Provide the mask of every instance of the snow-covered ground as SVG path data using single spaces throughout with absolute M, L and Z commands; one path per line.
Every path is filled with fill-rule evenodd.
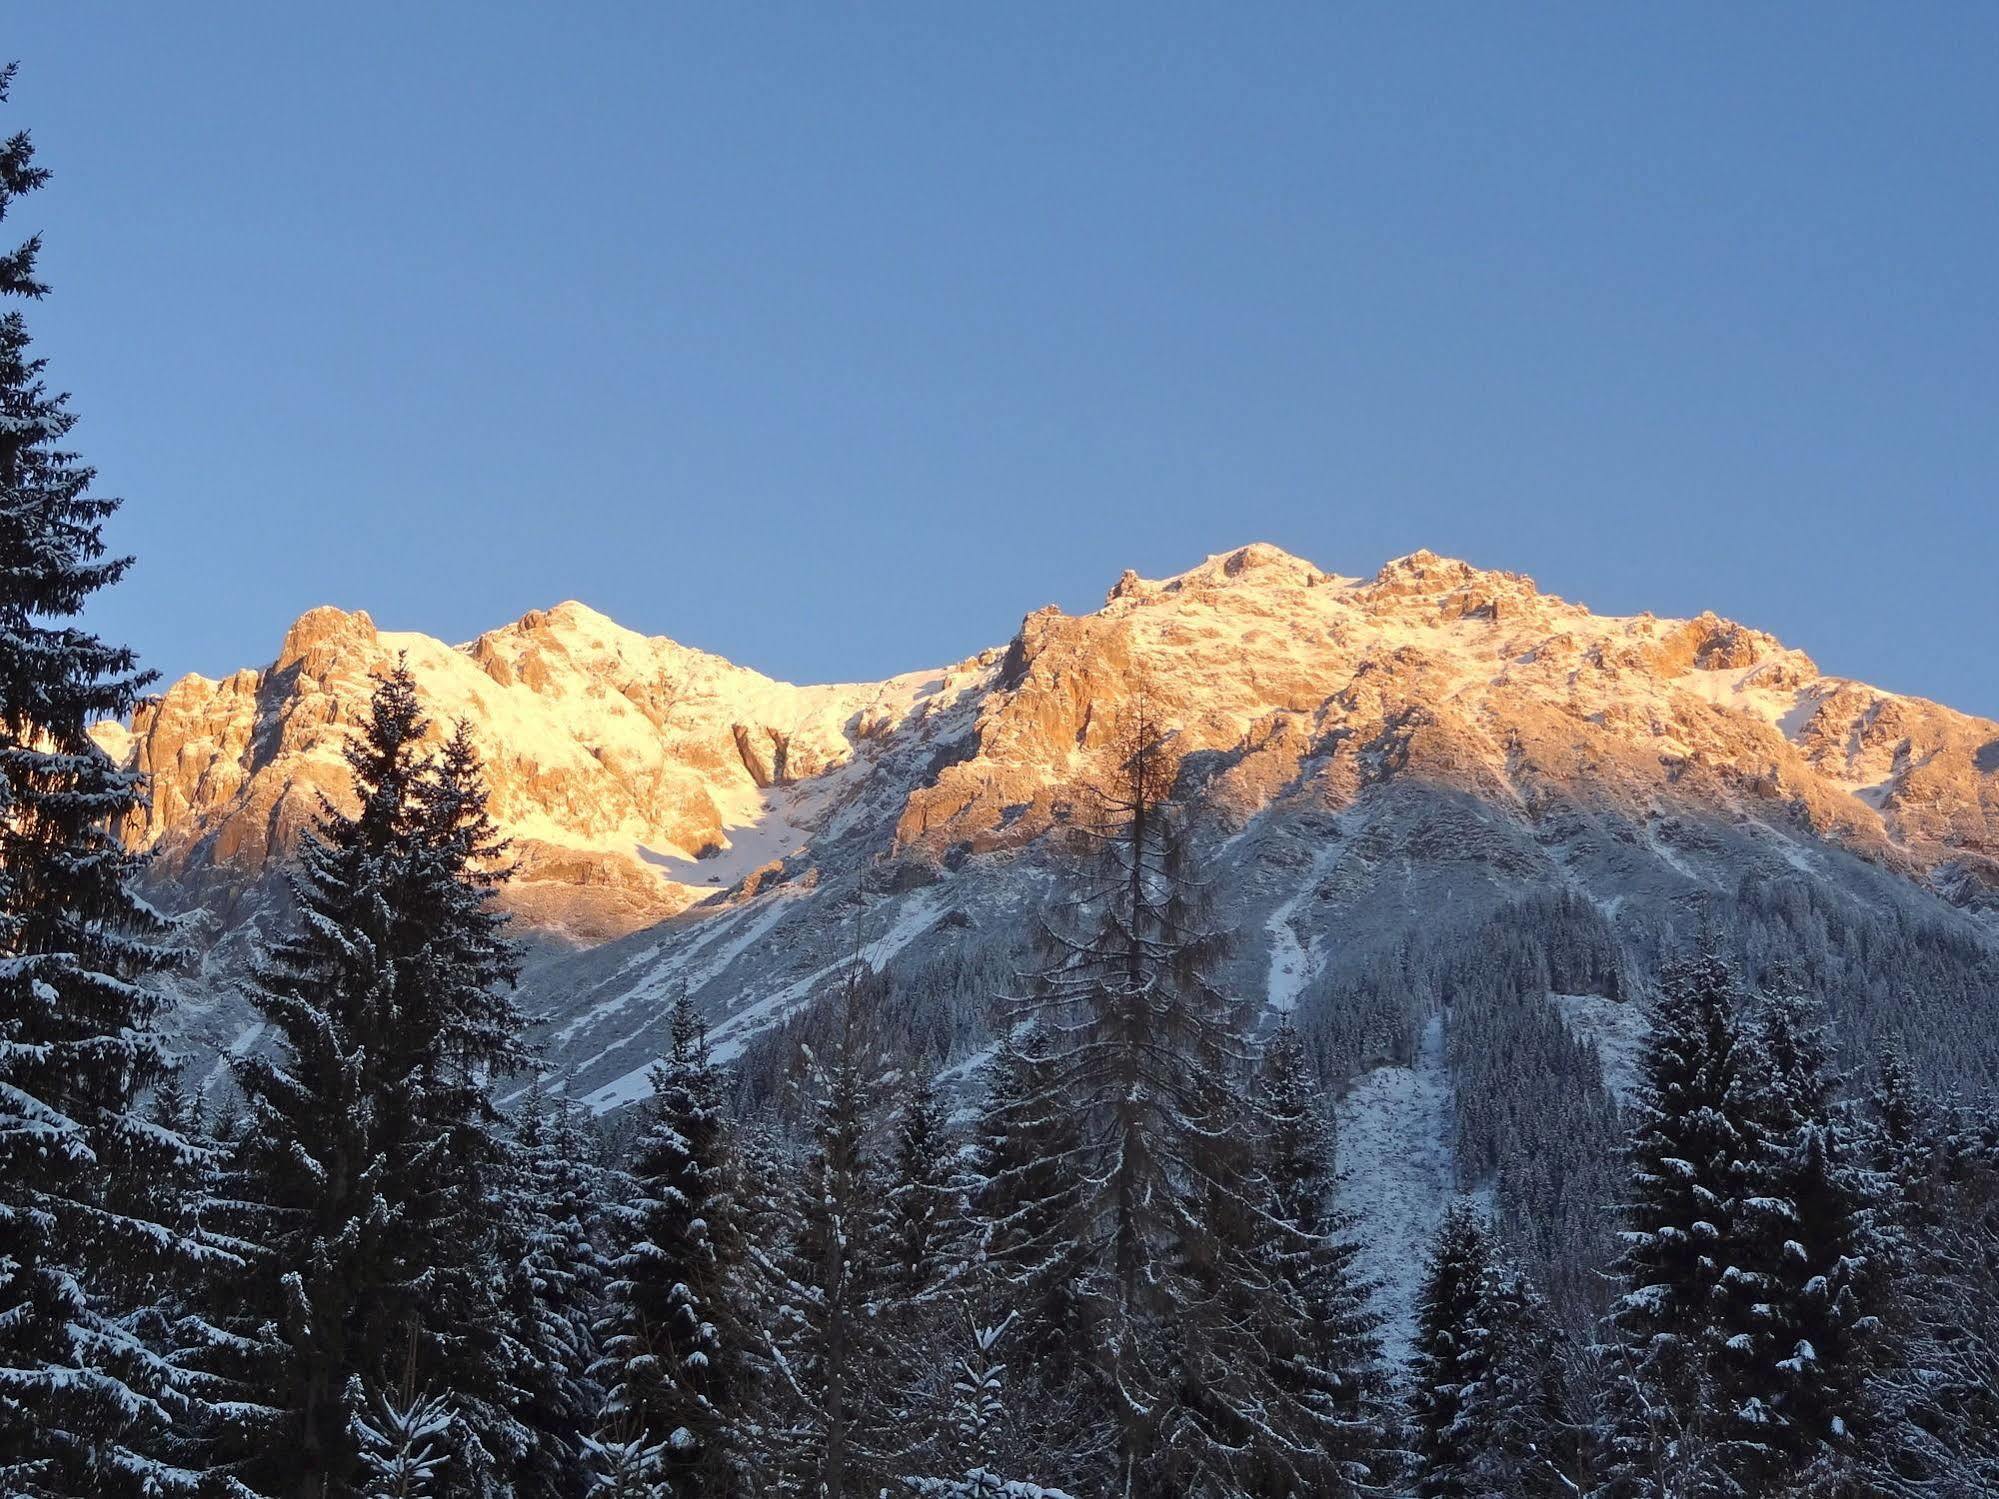
M 1266 924 L 1271 949 L 1266 990 L 1267 1008 L 1276 1013 L 1290 1013 L 1323 959 L 1315 940 L 1309 944 L 1300 941 L 1292 920 L 1302 903 L 1309 899 L 1342 852 L 1342 846 L 1334 842 L 1321 849 L 1312 862 L 1309 872 L 1298 880 L 1296 892 L 1274 909 Z
M 1550 995 L 1574 1035 L 1595 1041 L 1602 1064 L 1605 1084 L 1621 1105 L 1631 1103 L 1638 1081 L 1638 1061 L 1649 1029 L 1648 1016 L 1640 1006 L 1593 995 Z
M 946 897 L 941 892 L 924 891 L 905 899 L 879 934 L 861 943 L 858 948 L 774 990 L 739 1003 L 709 1031 L 715 1061 L 725 1064 L 740 1055 L 745 1045 L 757 1034 L 784 1019 L 856 959 L 875 972 L 942 916 Z M 645 1096 L 650 1087 L 649 1075 L 658 1058 L 652 1058 L 586 1095 L 583 1102 L 600 1115 Z
M 1383 1066 L 1367 1074 L 1337 1106 L 1340 1207 L 1358 1216 L 1362 1247 L 1357 1264 L 1362 1274 L 1379 1283 L 1378 1304 L 1386 1316 L 1384 1351 L 1392 1366 L 1403 1366 L 1410 1351 L 1415 1300 L 1432 1235 L 1456 1189 L 1451 1148 L 1451 1096 L 1444 1056 L 1444 1019 L 1439 1013 L 1425 1029 L 1415 1067 Z

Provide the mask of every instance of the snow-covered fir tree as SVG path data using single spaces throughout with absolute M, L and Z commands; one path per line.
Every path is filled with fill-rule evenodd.
M 400 664 L 377 683 L 367 719 L 348 748 L 355 812 L 325 806 L 293 881 L 299 921 L 258 967 L 248 997 L 281 1043 L 275 1054 L 232 1059 L 249 1111 L 232 1176 L 244 1234 L 261 1245 L 254 1274 L 225 1293 L 240 1305 L 245 1346 L 234 1371 L 245 1393 L 218 1445 L 218 1457 L 261 1493 L 288 1494 L 313 1481 L 329 1496 L 353 1493 L 363 1470 L 346 1392 L 390 1387 L 408 1360 L 413 1387 L 450 1391 L 454 1418 L 446 1440 L 445 1493 L 499 1493 L 545 1438 L 518 1419 L 517 1352 L 505 1314 L 498 1214 L 510 1156 L 485 1082 L 527 1064 L 519 1016 L 506 992 L 516 962 L 490 902 L 498 872 L 482 791 L 462 733 L 441 756 L 425 749 L 426 724 L 408 670 Z
M 1258 1090 L 1259 1169 L 1265 1193 L 1256 1254 L 1273 1293 L 1260 1317 L 1261 1336 L 1273 1358 L 1271 1377 L 1280 1396 L 1292 1405 L 1315 1459 L 1301 1476 L 1282 1466 L 1257 1476 L 1279 1494 L 1295 1476 L 1309 1478 L 1313 1492 L 1328 1497 L 1362 1493 L 1388 1473 L 1394 1445 L 1379 1335 L 1381 1320 L 1370 1302 L 1374 1288 L 1358 1273 L 1359 1226 L 1332 1201 L 1337 1174 L 1332 1123 L 1301 1037 L 1286 1016 L 1264 1045 Z
M 586 1437 L 584 1443 L 586 1454 L 587 1493 L 594 1499 L 673 1499 L 665 1476 L 668 1444 L 643 1438 L 617 1439 L 605 1437 Z
M 537 1077 L 513 1115 L 513 1154 L 499 1227 L 506 1328 L 515 1361 L 514 1382 L 521 1395 L 515 1414 L 542 1438 L 515 1473 L 515 1486 L 521 1493 L 581 1494 L 583 1439 L 595 1427 L 603 1394 L 591 1375 L 596 1359 L 595 1327 L 608 1274 L 607 1258 L 599 1246 L 600 1203 L 611 1200 L 614 1176 L 588 1158 L 580 1106 L 562 1094 L 550 1099 Z
M 1591 1475 L 1589 1441 L 1569 1412 L 1560 1345 L 1545 1299 L 1517 1263 L 1495 1244 L 1479 1292 L 1474 1335 L 1479 1344 L 1476 1376 L 1459 1391 L 1459 1422 L 1472 1447 L 1463 1469 L 1467 1493 L 1478 1499 L 1552 1499 L 1577 1492 Z
M 984 1325 L 966 1309 L 961 1355 L 954 1380 L 949 1439 L 962 1473 L 956 1477 L 911 1476 L 903 1479 L 904 1488 L 926 1499 L 1069 1499 L 1065 1492 L 1030 1480 L 1002 1476 L 1008 1469 L 1005 1457 L 1016 1427 L 1007 1417 L 1006 1365 L 998 1349 L 1013 1323 L 1011 1316 L 996 1325 Z
M 1468 1393 L 1487 1375 L 1491 1348 L 1483 1320 L 1494 1252 L 1490 1231 L 1476 1208 L 1461 1199 L 1450 1206 L 1436 1234 L 1418 1293 L 1410 1394 L 1412 1475 L 1419 1499 L 1469 1499 L 1477 1493 L 1476 1462 L 1482 1437 L 1473 1427 L 1466 1409 Z
M 991 1322 L 1014 1318 L 1007 1345 L 1018 1392 L 1029 1395 L 1056 1450 L 1078 1455 L 1084 1442 L 1081 1379 L 1091 1338 L 1090 1306 L 1079 1293 L 1078 1276 L 1083 1250 L 1087 1183 L 1082 1172 L 1082 1134 L 1077 1117 L 1065 1104 L 1044 1030 L 1034 1025 L 1007 1028 L 986 1073 L 986 1091 L 971 1135 L 967 1192 L 977 1242 L 973 1251 L 976 1285 Z
M 1892 1218 L 1902 1228 L 1914 1229 L 1935 1205 L 1936 1172 L 1942 1157 L 1942 1113 L 1917 1082 L 1900 1047 L 1890 1043 L 1881 1053 L 1862 1113 L 1862 1131 L 1869 1166 L 1885 1177 Z
M 1067 1112 L 1078 1134 L 1071 1160 L 1080 1189 L 1075 1220 L 1076 1331 L 1111 1438 L 1109 1471 L 1092 1481 L 1124 1493 L 1235 1493 L 1263 1463 L 1294 1461 L 1302 1435 L 1294 1423 L 1274 1417 L 1273 1363 L 1247 1302 L 1267 1302 L 1274 1289 L 1253 1258 L 1259 1209 L 1245 1090 L 1250 1060 L 1241 1008 L 1217 987 L 1212 976 L 1227 943 L 1201 920 L 1201 891 L 1189 865 L 1183 813 L 1169 800 L 1174 770 L 1162 732 L 1140 707 L 1115 734 L 1107 776 L 1071 833 L 1081 852 L 1073 897 L 1047 926 L 1044 960 L 1006 1019 L 1042 1039 L 1037 1113 Z
M 1755 1053 L 1762 1098 L 1761 1152 L 1743 1214 L 1751 1264 L 1765 1293 L 1761 1312 L 1772 1331 L 1757 1347 L 1768 1364 L 1746 1372 L 1750 1389 L 1773 1413 L 1762 1461 L 1748 1472 L 1768 1488 L 1811 1472 L 1822 1490 L 1830 1474 L 1848 1469 L 1876 1423 L 1869 1394 L 1871 1369 L 1881 1340 L 1890 1261 L 1897 1255 L 1893 1226 L 1883 1212 L 1887 1179 L 1867 1167 L 1849 1111 L 1835 1104 L 1839 1081 L 1819 1008 L 1781 978 L 1776 989 L 1759 997 L 1754 1012 Z
M 607 1289 L 607 1311 L 598 1331 L 604 1352 L 595 1372 L 607 1395 L 599 1436 L 604 1442 L 664 1442 L 663 1477 L 671 1494 L 724 1495 L 741 1474 L 735 1425 L 745 1390 L 749 1333 L 735 1312 L 742 1243 L 734 1206 L 729 1127 L 703 1024 L 684 991 L 673 1000 L 666 1057 L 655 1067 L 642 1132 L 626 1177 L 631 1196 L 613 1209 L 620 1248 Z
M 903 1087 L 892 1124 L 894 1147 L 880 1228 L 891 1247 L 895 1265 L 894 1293 L 898 1301 L 910 1307 L 935 1294 L 952 1276 L 963 1249 L 964 1215 L 959 1195 L 957 1141 L 946 1110 L 929 1079 L 918 1074 Z
M 1889 1218 L 1894 1237 L 1885 1286 L 1884 1328 L 1865 1389 L 1875 1428 L 1860 1445 L 1861 1491 L 1907 1499 L 1940 1499 L 1946 1495 L 1999 1492 L 1999 1118 L 1928 1096 L 1917 1084 L 1899 1049 L 1891 1049 L 1882 1059 L 1863 1115 L 1866 1161 L 1891 1187 L 1879 1209 Z
M 857 963 L 844 976 L 834 997 L 830 1039 L 804 1051 L 803 1105 L 810 1149 L 790 1188 L 787 1240 L 774 1256 L 756 1250 L 752 1261 L 766 1279 L 774 1315 L 767 1332 L 771 1376 L 764 1381 L 759 1425 L 774 1471 L 771 1489 L 778 1494 L 850 1499 L 873 1495 L 897 1474 L 910 1439 L 908 1381 L 881 1306 L 894 1284 L 893 1248 L 870 1231 L 880 1221 L 887 1184 L 880 1139 L 882 1119 L 894 1078 L 874 1038 L 863 968 Z
M 890 1151 L 879 1221 L 872 1231 L 886 1247 L 891 1261 L 881 1314 L 906 1366 L 903 1382 L 914 1415 L 905 1444 L 905 1463 L 922 1468 L 932 1467 L 946 1448 L 938 1412 L 953 1399 L 948 1361 L 939 1353 L 953 1335 L 957 1297 L 973 1279 L 959 1137 L 931 1080 L 920 1071 L 902 1082 L 888 1128 Z
M 1767 1370 L 1774 1329 L 1760 1309 L 1768 1297 L 1743 1205 L 1755 1197 L 1763 1149 L 1763 1113 L 1754 1048 L 1745 1040 L 1739 1016 L 1741 994 L 1734 973 L 1711 949 L 1669 963 L 1641 1064 L 1623 1250 L 1615 1269 L 1623 1288 L 1610 1314 L 1618 1346 L 1610 1353 L 1620 1417 L 1614 1461 L 1625 1493 L 1725 1494 L 1740 1490 L 1739 1476 L 1762 1466 L 1774 1421 Z
M 1422 1499 L 1537 1499 L 1581 1492 L 1591 1480 L 1587 1436 L 1569 1413 L 1559 1343 L 1545 1300 L 1475 1207 L 1462 1199 L 1449 1209 L 1437 1233 L 1420 1291 L 1410 1397 L 1411 1482 Z
M 76 623 L 93 596 L 119 579 L 131 560 L 107 555 L 102 529 L 120 502 L 91 494 L 95 474 L 64 443 L 76 419 L 64 395 L 49 390 L 19 305 L 47 293 L 36 272 L 41 240 L 34 235 L 0 257 L 0 661 L 0 1491 L 25 1495 L 105 1495 L 186 1488 L 192 1477 L 155 1454 L 172 1424 L 194 1416 L 186 1375 L 134 1325 L 132 1294 L 224 1254 L 171 1222 L 157 1185 L 180 1179 L 201 1147 L 146 1111 L 144 1095 L 168 1061 L 154 1024 L 164 999 L 141 981 L 173 961 L 172 930 L 132 889 L 139 861 L 121 847 L 116 829 L 144 803 L 142 779 L 113 766 L 87 734 L 94 720 L 125 716 L 151 679 L 128 648 L 106 642 Z M 25 131 L 0 141 L 0 219 L 47 179 Z M 14 74 L 0 69 L 0 103 Z
M 358 1378 L 350 1383 L 347 1402 L 352 1410 L 351 1425 L 361 1460 L 361 1499 L 432 1499 L 441 1492 L 442 1472 L 448 1462 L 446 1443 L 454 1421 L 449 1402 L 441 1396 L 406 1389 L 392 1392 L 366 1389 Z

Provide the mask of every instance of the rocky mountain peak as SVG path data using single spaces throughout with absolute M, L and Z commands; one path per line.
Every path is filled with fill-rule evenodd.
M 1137 695 L 1165 724 L 1187 788 L 1228 828 L 1295 811 L 1336 816 L 1389 786 L 1421 784 L 1512 809 L 1615 806 L 1639 820 L 1667 809 L 1796 827 L 1974 899 L 1999 876 L 1999 726 L 1820 675 L 1812 660 L 1765 633 L 1707 613 L 1688 620 L 1602 616 L 1539 591 L 1530 579 L 1419 550 L 1362 579 L 1337 576 L 1275 546 L 1257 542 L 1158 581 L 1125 572 L 1099 611 L 1073 617 L 1052 606 L 1028 615 L 1011 644 L 958 665 L 876 683 L 797 687 L 665 638 L 637 634 L 575 600 L 532 612 L 456 648 L 421 634 L 380 631 L 366 613 L 318 607 L 291 625 L 272 664 L 221 680 L 187 677 L 99 742 L 154 778 L 153 806 L 132 839 L 160 850 L 163 871 L 218 881 L 253 876 L 294 844 L 324 795 L 345 794 L 340 750 L 378 671 L 405 655 L 441 734 L 463 717 L 487 758 L 495 814 L 515 841 L 522 868 L 511 897 L 532 925 L 590 943 L 742 888 L 764 890 L 833 859 L 935 868 L 1031 844 L 1065 813 Z
M 1190 570 L 1158 581 L 1145 580 L 1129 568 L 1110 591 L 1106 605 L 1127 601 L 1138 602 L 1190 592 L 1198 594 L 1244 587 L 1295 586 L 1312 587 L 1334 580 L 1312 564 L 1272 544 L 1259 542 L 1211 556 Z
M 332 605 L 321 605 L 304 611 L 286 630 L 273 666 L 278 671 L 312 658 L 323 661 L 372 647 L 378 637 L 373 620 L 365 611 L 348 612 Z

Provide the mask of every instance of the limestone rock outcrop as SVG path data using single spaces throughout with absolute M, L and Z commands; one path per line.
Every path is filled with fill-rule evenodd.
M 494 814 L 514 842 L 520 871 L 508 897 L 530 928 L 588 945 L 708 902 L 743 900 L 798 883 L 826 861 L 893 866 L 888 883 L 1029 845 L 1072 808 L 1137 703 L 1167 727 L 1182 782 L 1223 829 L 1241 829 L 1277 809 L 1338 815 L 1382 788 L 1423 788 L 1499 809 L 1550 836 L 1605 808 L 1640 828 L 1708 817 L 1765 824 L 1825 840 L 1964 903 L 1990 902 L 1999 886 L 1999 724 L 1832 676 L 1765 633 L 1706 613 L 1692 620 L 1602 616 L 1538 590 L 1530 579 L 1420 552 L 1349 579 L 1261 543 L 1220 555 L 1168 580 L 1122 576 L 1099 611 L 1072 617 L 1051 606 L 1028 615 L 1010 644 L 954 666 L 869 684 L 795 687 L 666 639 L 638 636 L 576 602 L 536 611 L 461 646 L 379 628 L 367 614 L 322 606 L 299 617 L 267 668 L 176 682 L 127 725 L 102 725 L 100 744 L 153 777 L 152 805 L 127 836 L 157 853 L 164 879 L 254 880 L 294 847 L 324 797 L 346 795 L 341 748 L 379 671 L 407 658 L 440 735 L 465 718 L 486 757 Z

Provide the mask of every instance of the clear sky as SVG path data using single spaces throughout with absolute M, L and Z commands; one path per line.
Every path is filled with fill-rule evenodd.
M 93 618 L 170 675 L 268 662 L 290 617 L 322 601 L 456 640 L 566 597 L 792 680 L 870 677 L 942 662 L 1005 639 L 1033 606 L 1093 607 L 1124 566 L 1157 576 L 1256 538 L 1352 574 L 1419 546 L 1502 567 L 1603 611 L 1722 612 L 1775 631 L 1832 670 L 1999 715 L 1999 6 L 1511 5 L 123 5 L 10 7 L 5 47 L 22 65 L 6 124 L 30 127 L 55 178 L 6 227 L 44 229 L 54 295 L 30 317 L 83 418 L 75 441 L 127 503 L 112 538 L 141 562 Z

